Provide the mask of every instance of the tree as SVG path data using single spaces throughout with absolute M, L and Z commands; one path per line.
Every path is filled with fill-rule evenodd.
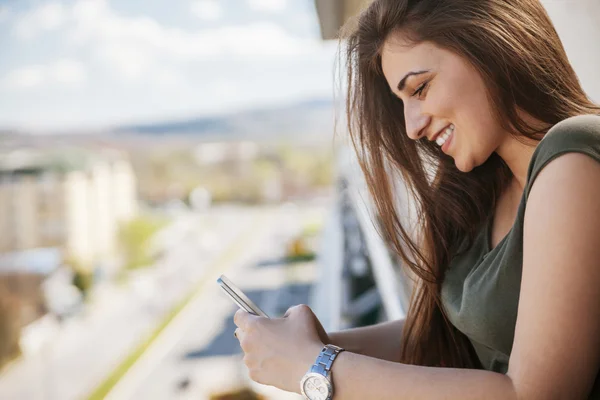
M 146 266 L 152 263 L 151 248 L 150 250 L 151 239 L 157 232 L 165 226 L 165 221 L 154 219 L 147 216 L 139 216 L 121 227 L 119 238 L 125 261 L 126 268 L 133 269 Z

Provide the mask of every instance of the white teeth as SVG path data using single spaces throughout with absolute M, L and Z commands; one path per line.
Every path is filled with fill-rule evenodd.
M 445 131 L 441 134 L 439 136 L 436 140 L 436 142 L 439 146 L 443 146 L 446 141 L 450 136 L 454 130 L 454 125 L 450 125 L 449 127 L 445 129 Z

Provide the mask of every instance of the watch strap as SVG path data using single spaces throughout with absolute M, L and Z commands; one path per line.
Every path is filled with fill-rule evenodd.
M 328 376 L 328 374 L 331 370 L 332 365 L 338 354 L 346 349 L 330 344 L 324 346 L 312 367 L 309 372 L 318 373 L 324 376 Z

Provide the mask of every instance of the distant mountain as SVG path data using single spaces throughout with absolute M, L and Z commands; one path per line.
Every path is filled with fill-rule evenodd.
M 313 140 L 317 139 L 330 140 L 333 134 L 334 104 L 330 99 L 316 99 L 279 107 L 244 111 L 227 115 L 195 118 L 162 122 L 133 125 L 119 127 L 114 130 L 114 134 L 136 134 L 156 136 L 171 135 L 187 135 L 207 139 L 232 140 L 247 139 L 251 140 L 272 139 L 279 137 L 292 137 L 296 139 L 306 139 Z

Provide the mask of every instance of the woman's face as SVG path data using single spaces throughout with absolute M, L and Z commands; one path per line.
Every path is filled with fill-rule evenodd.
M 407 134 L 412 139 L 436 140 L 444 152 L 453 157 L 456 166 L 460 171 L 467 172 L 484 163 L 508 136 L 495 119 L 483 80 L 475 68 L 462 57 L 428 42 L 410 46 L 397 35 L 386 41 L 382 50 L 382 69 L 388 84 L 394 94 L 403 101 Z

